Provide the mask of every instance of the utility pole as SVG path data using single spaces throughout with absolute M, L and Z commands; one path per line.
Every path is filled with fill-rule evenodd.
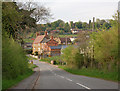
M 93 66 L 94 58 L 94 42 L 92 46 L 93 53 L 92 57 L 93 55 L 92 59 L 93 57 L 93 60 L 91 60 L 91 68 Z M 92 32 L 95 32 L 95 17 L 93 17 L 93 28 Z M 93 41 L 93 40 L 92 39 L 92 41 Z
M 67 45 L 67 35 L 66 37 L 66 47 Z
M 95 21 L 95 17 L 93 17 L 93 30 L 92 31 L 96 30 L 95 29 L 95 23 L 94 25 Z

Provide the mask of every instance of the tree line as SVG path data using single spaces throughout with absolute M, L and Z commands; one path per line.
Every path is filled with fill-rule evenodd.
M 85 22 L 77 21 L 79 22 L 74 22 L 72 21 L 68 22 L 64 22 L 64 21 L 60 19 L 58 20 L 57 20 L 53 22 L 45 24 L 37 24 L 36 32 L 37 31 L 43 31 L 47 30 L 49 32 L 53 30 L 60 30 L 59 34 L 67 33 L 71 33 L 71 29 L 87 30 L 92 30 L 93 21 L 92 23 L 90 19 L 89 22 L 90 23 Z M 112 22 L 114 20 L 110 19 L 108 20 L 101 19 L 103 20 L 97 19 L 96 20 L 96 21 L 94 25 L 95 25 L 95 29 L 103 30 L 107 30 L 111 28 Z

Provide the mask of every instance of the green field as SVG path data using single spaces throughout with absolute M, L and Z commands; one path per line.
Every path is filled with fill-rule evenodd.
M 77 37 L 77 34 L 72 34 L 68 35 L 59 35 L 59 37 L 64 37 L 62 38 L 67 37 Z

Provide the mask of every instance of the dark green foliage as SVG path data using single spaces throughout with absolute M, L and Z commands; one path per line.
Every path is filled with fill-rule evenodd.
M 12 2 L 3 2 L 2 5 L 2 30 L 3 34 L 4 32 L 8 32 L 7 33 L 9 36 L 10 38 L 11 34 L 13 38 L 19 42 L 23 41 L 22 40 L 22 38 L 26 28 L 26 26 L 32 28 L 30 27 L 34 27 L 36 26 L 36 22 L 34 18 L 30 17 L 31 13 L 33 13 L 33 10 L 29 11 L 21 9 L 18 9 L 20 8 L 16 5 L 15 1 L 14 3 Z
M 81 29 L 82 29 L 82 22 L 76 22 L 75 24 L 76 28 Z

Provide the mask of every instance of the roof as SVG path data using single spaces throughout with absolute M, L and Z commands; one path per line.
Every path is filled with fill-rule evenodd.
M 46 43 L 47 42 L 51 40 L 49 39 L 44 38 L 42 41 L 42 43 Z
M 61 46 L 59 45 L 57 46 L 50 46 L 51 49 L 61 49 Z
M 65 38 L 60 38 L 61 43 L 66 42 L 66 39 L 67 39 L 67 42 L 71 42 L 70 38 Z
M 43 39 L 45 36 L 46 35 L 39 35 L 41 36 L 37 36 L 33 43 L 35 44 L 36 43 L 40 43 Z

